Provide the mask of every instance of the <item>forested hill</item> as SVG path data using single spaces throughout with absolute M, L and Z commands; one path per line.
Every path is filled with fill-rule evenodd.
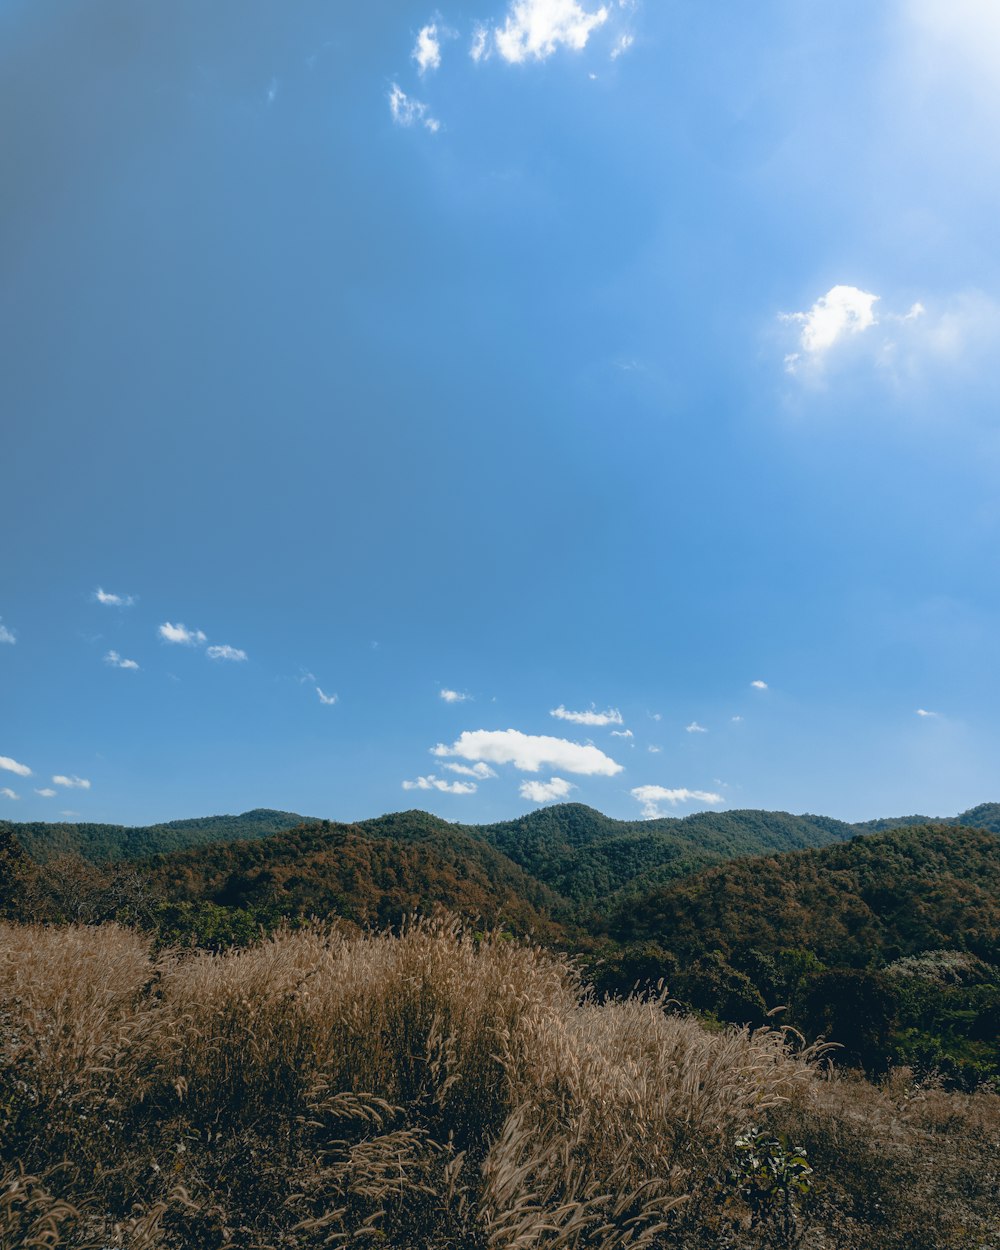
M 905 827 L 925 826 L 932 824 L 961 826 L 971 828 L 984 828 L 1000 835 L 1000 803 L 985 803 L 970 809 L 954 817 L 939 817 L 933 818 L 921 815 L 876 819 L 857 823 L 856 830 L 867 832 L 875 832 Z
M 304 823 L 308 819 L 298 814 L 268 809 L 254 809 L 238 815 L 221 815 L 180 820 L 140 827 L 92 823 L 17 823 L 0 820 L 0 830 L 13 833 L 20 845 L 35 861 L 44 862 L 65 854 L 75 854 L 92 863 L 138 858 L 209 844 L 262 838 Z
M 653 939 L 680 957 L 717 949 L 727 957 L 739 951 L 807 950 L 826 964 L 855 967 L 876 966 L 928 950 L 964 951 L 994 964 L 1000 963 L 1000 847 L 995 833 L 938 824 L 903 828 L 857 837 L 847 843 L 776 856 L 747 858 L 702 871 L 631 902 L 613 917 L 609 930 L 620 940 Z
M 576 903 L 603 902 L 616 891 L 640 892 L 705 867 L 737 857 L 823 846 L 857 836 L 857 828 L 831 818 L 755 810 L 699 813 L 682 818 L 665 818 L 630 822 L 614 820 L 583 804 L 563 804 L 547 807 L 510 822 L 470 827 L 468 832 L 489 842 L 540 880 Z
M 176 903 L 207 903 L 267 917 L 339 916 L 364 925 L 394 922 L 409 913 L 442 906 L 467 917 L 480 917 L 489 924 L 503 922 L 521 933 L 555 936 L 561 931 L 553 918 L 567 910 L 560 898 L 493 847 L 458 827 L 419 810 L 354 825 L 317 822 L 255 841 L 235 841 L 152 858 L 138 865 L 147 876 L 155 896 Z

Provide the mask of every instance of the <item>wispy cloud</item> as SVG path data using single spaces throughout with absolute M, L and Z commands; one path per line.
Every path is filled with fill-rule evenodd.
M 80 812 L 72 809 L 63 809 L 60 813 L 63 817 L 70 818 L 76 818 L 80 816 Z
M 432 790 L 459 795 L 465 795 L 475 793 L 477 789 L 475 782 L 451 782 L 432 775 L 420 776 L 414 780 L 404 780 L 401 787 L 405 790 Z
M 270 82 L 266 94 L 266 99 L 268 106 L 273 105 L 277 97 L 279 85 L 278 79 L 275 76 Z
M 0 644 L 9 644 L 14 645 L 16 642 L 16 637 L 14 633 L 2 623 L 2 618 L 0 618 Z
M 139 666 L 137 662 L 131 659 L 125 659 L 115 650 L 109 650 L 104 658 L 104 662 L 111 666 L 127 670 L 139 671 Z
M 21 797 L 9 787 L 0 788 L 0 796 L 12 800 L 17 800 Z
M 467 693 L 445 688 L 442 688 L 439 693 L 439 697 L 444 701 L 448 703 L 458 703 L 470 700 L 471 696 Z
M 90 780 L 78 777 L 79 776 L 53 775 L 51 779 L 55 785 L 65 788 L 74 788 L 88 790 L 92 787 Z
M 315 689 L 320 702 L 324 705 L 331 706 L 338 702 L 338 695 L 335 693 L 331 694 L 327 694 L 317 685 Z
M 543 803 L 564 798 L 577 787 L 572 783 L 560 777 L 552 777 L 549 782 L 533 781 L 526 781 L 521 784 L 519 791 L 521 797 L 537 803 Z
M 621 725 L 623 721 L 620 711 L 612 708 L 602 712 L 597 711 L 593 704 L 590 710 L 582 711 L 569 711 L 561 704 L 559 707 L 550 710 L 550 716 L 570 722 L 588 726 L 605 726 L 611 724 Z
M 750 684 L 752 688 L 759 690 L 766 690 L 769 688 L 767 683 L 760 679 L 754 679 Z
M 388 96 L 391 115 L 395 123 L 404 127 L 410 127 L 414 125 L 421 125 L 434 134 L 440 129 L 440 122 L 432 116 L 426 103 L 409 96 L 394 82 Z
M 648 820 L 662 815 L 662 805 L 666 803 L 673 807 L 681 803 L 698 802 L 713 805 L 725 803 L 723 796 L 715 793 L 684 788 L 670 789 L 656 785 L 645 785 L 631 789 L 631 795 L 642 804 L 642 816 Z
M 35 789 L 35 793 L 41 797 L 47 798 L 55 797 L 57 791 L 51 788 L 46 787 L 44 788 Z
M 661 753 L 661 747 L 657 745 L 649 744 L 647 748 L 648 753 L 656 754 Z
M 693 721 L 686 726 L 686 733 L 696 733 L 703 734 L 708 732 L 707 729 L 696 721 Z
M 626 739 L 630 739 L 634 737 L 632 729 L 625 729 L 623 730 L 611 730 L 611 736 Z
M 486 764 L 482 762 L 478 762 L 471 766 L 452 762 L 443 764 L 443 768 L 458 775 L 473 777 L 479 780 L 484 780 L 497 777 L 496 772 Z
M 575 0 L 512 0 L 504 24 L 493 31 L 493 42 L 500 56 L 510 63 L 520 63 L 530 60 L 544 60 L 563 47 L 579 51 L 585 47 L 592 32 L 607 21 L 610 11 L 605 5 L 593 11 L 587 11 Z
M 438 28 L 435 21 L 422 27 L 418 34 L 411 58 L 416 61 L 421 77 L 430 70 L 435 70 L 439 68 L 441 61 L 441 47 Z
M 224 644 L 209 646 L 206 651 L 206 656 L 213 660 L 220 660 L 238 662 L 245 662 L 248 658 L 246 651 Z
M 577 774 L 612 776 L 622 771 L 622 767 L 593 744 L 579 744 L 563 739 L 542 735 L 528 735 L 513 729 L 499 731 L 480 730 L 464 732 L 452 746 L 440 744 L 433 748 L 433 755 L 440 757 L 454 757 L 493 764 L 512 764 L 521 771 L 537 772 L 545 766 Z
M 634 42 L 634 35 L 628 32 L 623 32 L 617 39 L 614 44 L 610 55 L 612 60 L 616 60 L 631 48 Z
M 191 645 L 201 645 L 207 642 L 207 636 L 200 630 L 190 630 L 181 623 L 174 624 L 170 622 L 165 622 L 158 627 L 158 636 L 164 641 L 172 644 Z
M 490 45 L 490 31 L 483 23 L 477 23 L 473 30 L 472 40 L 469 51 L 470 58 L 476 63 L 489 58 L 491 50 Z
M 131 595 L 122 595 L 105 591 L 99 586 L 93 593 L 92 599 L 99 603 L 110 606 L 126 607 L 131 606 L 136 602 L 135 596 Z
M 937 712 L 928 710 L 923 708 L 918 708 L 916 711 L 916 715 L 922 718 L 934 718 L 939 716 Z
M 33 774 L 31 768 L 9 757 L 0 756 L 0 770 L 8 771 L 20 776 L 29 776 Z

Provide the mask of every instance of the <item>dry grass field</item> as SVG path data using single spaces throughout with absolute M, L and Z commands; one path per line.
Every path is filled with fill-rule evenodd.
M 711 1031 L 658 1000 L 593 1001 L 569 961 L 496 935 L 477 935 L 441 919 L 413 923 L 400 934 L 359 935 L 326 928 L 282 934 L 244 951 L 153 954 L 141 934 L 118 927 L 0 926 L 0 1250 L 122 1247 L 131 1250 L 277 1250 L 288 1247 L 371 1246 L 397 1250 L 592 1250 L 793 1247 L 823 1250 L 992 1250 L 1000 1246 L 1000 1096 L 950 1093 L 896 1071 L 880 1086 L 829 1073 L 817 1053 L 797 1053 L 795 1038 L 777 1029 Z

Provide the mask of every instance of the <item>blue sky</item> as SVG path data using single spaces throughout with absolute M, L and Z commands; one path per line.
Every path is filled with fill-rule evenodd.
M 856 818 L 908 812 L 951 813 L 1000 795 L 998 468 L 1000 14 L 989 0 L 729 4 L 521 0 L 451 6 L 172 0 L 9 0 L 0 7 L 4 281 L 0 288 L 4 541 L 0 593 L 0 812 L 6 818 L 148 821 L 265 805 L 347 820 L 418 805 L 455 820 L 498 820 L 555 798 L 582 800 L 621 818 L 720 807 L 771 807 Z

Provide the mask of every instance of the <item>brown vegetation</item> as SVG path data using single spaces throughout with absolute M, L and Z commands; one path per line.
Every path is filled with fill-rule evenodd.
M 325 927 L 280 934 L 246 951 L 154 955 L 138 932 L 116 927 L 0 926 L 0 1250 L 24 1247 L 201 1250 L 371 1245 L 401 1250 L 552 1250 L 796 1246 L 819 1250 L 996 1250 L 1000 1211 L 996 1200 L 1000 1097 L 950 1094 L 895 1076 L 879 1089 L 829 1074 L 776 1029 L 710 1031 L 657 999 L 593 1002 L 569 961 L 499 936 L 475 936 L 443 920 L 410 924 L 401 934 L 359 935 Z M 736 1143 L 757 1129 L 767 1163 L 755 1169 Z M 804 1145 L 813 1175 L 791 1183 L 788 1161 Z

